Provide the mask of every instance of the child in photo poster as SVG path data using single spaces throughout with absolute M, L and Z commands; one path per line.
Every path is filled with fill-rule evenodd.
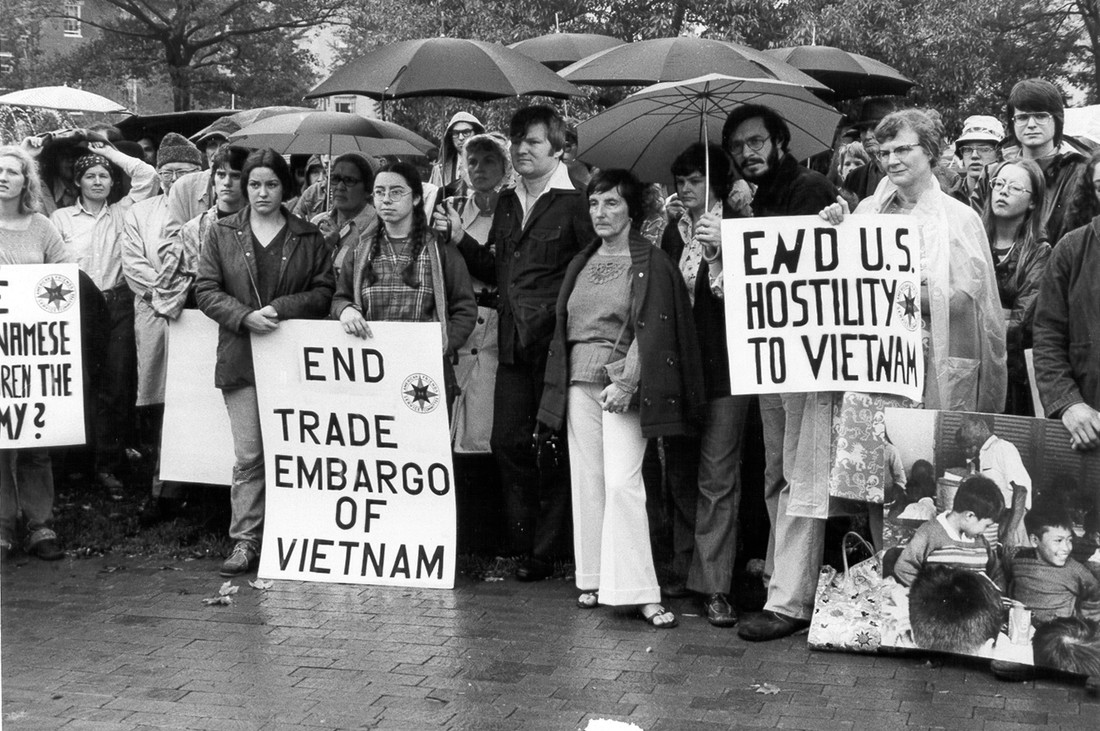
M 1067 511 L 1054 505 L 1045 505 L 1030 512 L 1023 518 L 1031 547 L 1010 551 L 1007 558 L 1009 573 L 1012 577 L 1009 593 L 1010 597 L 1031 609 L 1033 622 L 1037 626 L 1055 619 L 1076 616 L 1100 621 L 1100 581 L 1082 564 L 1071 557 L 1074 536 L 1072 521 Z
M 1000 515 L 1004 509 L 1004 502 L 999 489 L 993 481 L 980 475 L 974 475 L 963 481 L 956 494 L 952 508 L 940 514 L 920 527 L 902 550 L 893 569 L 893 576 L 901 585 L 910 586 L 922 568 L 928 565 L 944 565 L 983 573 L 1003 591 L 1005 582 L 1001 564 L 983 533 Z

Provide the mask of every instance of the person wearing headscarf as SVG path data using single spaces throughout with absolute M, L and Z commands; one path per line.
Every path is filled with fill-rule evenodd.
M 74 177 L 80 190 L 80 197 L 75 205 L 57 210 L 50 217 L 64 240 L 67 253 L 91 279 L 103 295 L 110 313 L 110 332 L 97 399 L 95 477 L 100 486 L 115 492 L 122 489 L 119 476 L 127 467 L 124 449 L 132 439 L 137 376 L 134 325 L 134 297 L 127 284 L 123 273 L 122 248 L 124 217 L 134 204 L 152 196 L 157 190 L 157 171 L 142 160 L 125 154 L 105 143 L 91 142 L 88 153 L 74 162 Z M 123 175 L 130 177 L 130 192 L 122 196 Z

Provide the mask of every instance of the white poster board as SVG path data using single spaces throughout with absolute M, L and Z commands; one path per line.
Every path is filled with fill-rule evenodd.
M 365 341 L 346 334 L 338 321 L 286 321 L 273 333 L 252 339 L 267 480 L 264 536 L 259 575 L 268 578 L 452 589 L 455 569 L 456 513 L 439 325 L 435 323 L 370 322 L 373 336 Z
M 184 310 L 178 319 L 169 322 L 167 337 L 167 362 L 164 415 L 160 459 L 160 479 L 170 481 L 222 485 L 230 485 L 235 458 L 228 416 L 221 391 L 214 386 L 218 324 L 197 310 Z
M 0 449 L 78 445 L 85 443 L 83 395 L 82 351 L 78 267 L 74 264 L 0 265 Z
M 921 338 L 919 230 L 908 215 L 849 215 L 841 226 L 832 226 L 817 216 L 732 219 L 722 221 L 723 281 L 732 391 L 736 394 L 831 391 L 887 393 L 920 400 L 923 393 L 924 368 Z

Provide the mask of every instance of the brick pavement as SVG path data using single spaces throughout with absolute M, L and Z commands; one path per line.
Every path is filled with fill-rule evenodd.
M 200 599 L 217 594 L 216 562 L 106 558 L 45 563 L 31 560 L 3 569 L 0 600 L 3 728 L 126 731 L 141 729 L 467 729 L 479 731 L 580 729 L 597 716 L 631 721 L 646 731 L 707 731 L 761 727 L 796 729 L 1097 729 L 1100 703 L 1070 679 L 1048 679 L 1022 684 L 1000 684 L 978 663 L 965 660 L 929 661 L 926 657 L 865 656 L 808 652 L 804 636 L 758 645 L 743 643 L 733 631 L 712 629 L 702 617 L 682 615 L 680 628 L 660 632 L 619 611 L 575 609 L 573 586 L 559 579 L 534 585 L 461 579 L 453 592 L 279 582 L 267 591 L 253 590 L 243 580 L 231 606 L 204 606 Z M 775 694 L 758 694 L 752 686 L 765 682 L 779 689 Z

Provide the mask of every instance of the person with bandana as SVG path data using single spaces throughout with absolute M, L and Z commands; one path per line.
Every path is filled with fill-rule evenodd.
M 106 300 L 110 316 L 110 333 L 96 396 L 95 441 L 95 479 L 98 484 L 116 494 L 123 488 L 118 476 L 127 465 L 124 448 L 132 436 L 136 395 L 137 372 L 134 321 L 134 297 L 124 278 L 122 256 L 124 217 L 133 205 L 152 196 L 157 190 L 157 171 L 142 160 L 122 153 L 106 142 L 89 142 L 89 152 L 74 162 L 74 178 L 80 191 L 76 205 L 55 210 L 50 219 L 61 234 L 68 255 L 91 278 Z M 122 175 L 129 176 L 131 185 L 128 194 L 122 195 Z

